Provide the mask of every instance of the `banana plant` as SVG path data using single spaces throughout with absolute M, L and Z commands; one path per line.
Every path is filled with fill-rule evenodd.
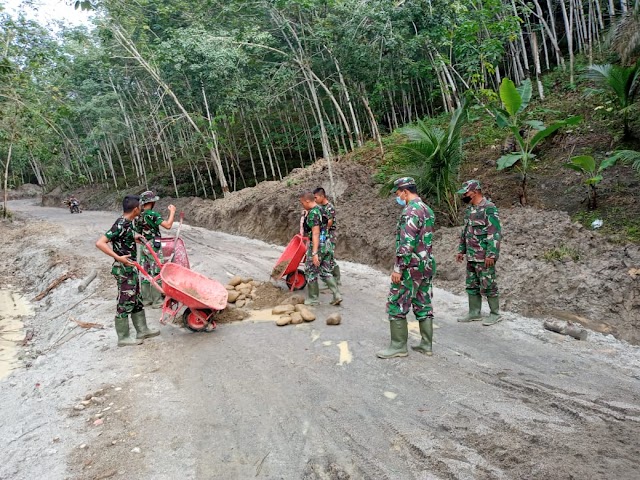
M 518 88 L 509 78 L 504 78 L 500 86 L 499 93 L 504 108 L 494 108 L 493 112 L 497 123 L 499 127 L 509 129 L 516 141 L 518 151 L 504 155 L 497 160 L 497 167 L 498 171 L 514 167 L 521 173 L 521 181 L 520 204 L 527 205 L 527 175 L 533 161 L 537 156 L 532 152 L 540 143 L 561 128 L 577 124 L 583 119 L 579 116 L 573 116 L 566 119 L 556 121 L 547 126 L 540 120 L 521 120 L 521 115 L 529 104 L 532 94 L 531 80 L 527 79 Z M 528 131 L 535 132 L 532 136 L 524 133 Z
M 587 187 L 588 201 L 588 206 L 589 210 L 595 210 L 597 207 L 597 186 L 603 179 L 602 172 L 616 163 L 618 159 L 614 156 L 602 160 L 599 166 L 593 156 L 585 155 L 572 157 L 569 162 L 564 164 L 565 167 L 572 169 L 581 173 L 583 178 L 583 184 Z

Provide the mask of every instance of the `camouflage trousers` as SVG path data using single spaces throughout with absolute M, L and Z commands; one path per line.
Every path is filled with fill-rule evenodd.
M 494 297 L 498 296 L 498 288 L 496 278 L 496 274 L 495 265 L 491 267 L 486 267 L 483 262 L 467 262 L 466 275 L 466 292 L 470 295 L 482 295 L 488 297 Z
M 116 279 L 118 287 L 117 309 L 117 316 L 125 318 L 130 314 L 140 311 L 143 307 L 138 280 L 138 275 L 136 270 L 129 267 L 125 267 L 120 264 L 113 264 L 112 273 Z
M 318 256 L 321 264 L 317 267 L 313 264 L 312 250 L 311 243 L 307 251 L 305 266 L 305 273 L 307 282 L 317 282 L 319 277 L 323 279 L 331 277 L 334 264 L 332 252 L 331 254 L 326 247 L 318 252 Z
M 160 273 L 161 267 L 156 263 L 154 258 L 148 251 L 146 247 L 141 249 L 140 258 L 140 263 L 144 270 L 149 273 L 152 277 L 156 277 Z M 162 248 L 154 249 L 154 250 L 159 258 L 161 262 L 164 262 Z M 150 282 L 147 278 L 142 275 L 140 275 L 141 282 L 144 284 L 150 284 Z M 161 284 L 160 278 L 156 281 L 160 286 Z
M 433 311 L 431 303 L 432 292 L 431 283 L 431 277 L 426 277 L 417 269 L 407 269 L 402 271 L 402 274 L 400 283 L 392 283 L 390 289 L 387 301 L 386 310 L 390 320 L 404 320 L 412 306 L 415 317 L 419 321 L 423 321 L 429 317 L 433 317 Z

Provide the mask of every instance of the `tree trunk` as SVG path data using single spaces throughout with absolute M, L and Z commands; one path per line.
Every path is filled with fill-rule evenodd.
M 8 175 L 11 158 L 12 154 L 13 142 L 10 142 L 4 171 L 4 198 L 3 217 L 6 218 L 8 217 L 7 203 L 8 201 Z

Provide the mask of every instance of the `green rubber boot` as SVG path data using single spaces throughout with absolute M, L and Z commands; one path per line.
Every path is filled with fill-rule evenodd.
M 324 281 L 333 295 L 333 298 L 330 304 L 335 306 L 339 305 L 342 301 L 342 297 L 339 291 L 337 284 L 336 279 L 332 277 L 324 279 Z
M 341 279 L 340 268 L 338 264 L 335 264 L 335 265 L 332 271 L 332 274 L 336 281 L 337 286 L 341 286 Z
M 146 319 L 145 310 L 141 310 L 131 314 L 132 322 L 137 333 L 136 338 L 141 339 L 152 337 L 160 335 L 160 331 L 156 329 L 152 329 L 147 326 Z
M 464 323 L 468 322 L 477 321 L 481 319 L 481 315 L 482 297 L 479 295 L 468 295 L 469 303 L 469 313 L 464 317 L 458 319 L 457 321 Z
M 129 321 L 128 317 L 121 317 L 115 316 L 115 328 L 117 333 L 118 339 L 118 347 L 127 346 L 138 345 L 144 342 L 140 339 L 134 339 L 129 336 Z
M 433 324 L 433 318 L 428 316 L 425 320 L 419 321 L 419 327 L 421 335 L 421 342 L 416 346 L 410 347 L 415 351 L 422 353 L 428 356 L 432 355 Z
M 307 283 L 307 297 L 304 302 L 305 305 L 319 305 L 319 285 L 317 279 L 315 281 Z
M 390 320 L 390 331 L 391 341 L 388 348 L 377 352 L 377 356 L 380 358 L 387 359 L 395 357 L 404 357 L 408 356 L 407 346 L 408 334 L 408 326 L 406 320 Z
M 499 297 L 488 297 L 487 299 L 490 309 L 490 313 L 489 317 L 485 319 L 481 324 L 485 326 L 490 326 L 500 322 L 502 318 L 499 313 Z
M 150 306 L 153 300 L 152 295 L 152 290 L 154 290 L 150 283 L 145 282 L 141 282 L 140 287 L 140 293 L 142 301 L 143 306 Z
M 164 301 L 164 299 L 162 293 L 152 285 L 149 285 L 150 289 L 151 308 L 155 309 L 162 308 Z

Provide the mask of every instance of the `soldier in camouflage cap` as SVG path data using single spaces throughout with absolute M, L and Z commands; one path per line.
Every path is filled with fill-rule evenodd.
M 169 215 L 168 220 L 163 220 L 162 215 L 154 210 L 155 203 L 160 198 L 152 191 L 144 191 L 140 197 L 141 213 L 134 223 L 134 227 L 135 231 L 143 236 L 152 246 L 161 261 L 163 260 L 162 251 L 160 240 L 160 226 L 167 229 L 172 227 L 176 210 L 174 205 L 168 205 Z M 157 289 L 153 287 L 147 278 L 141 278 L 141 293 L 143 304 L 154 308 L 158 308 L 162 306 L 162 295 Z M 153 278 L 160 274 L 160 266 L 157 265 L 151 254 L 146 248 L 142 248 L 140 254 L 140 262 L 143 267 Z
M 417 194 L 417 185 L 412 177 L 404 177 L 395 181 L 392 191 L 396 193 L 396 200 L 403 208 L 396 230 L 396 258 L 391 277 L 391 285 L 387 303 L 387 310 L 390 326 L 391 341 L 388 348 L 377 353 L 378 358 L 407 357 L 408 327 L 406 317 L 412 307 L 415 316 L 419 323 L 421 338 L 420 344 L 411 348 L 427 355 L 432 355 L 433 319 L 433 312 L 431 304 L 431 284 L 435 266 L 435 260 L 432 253 L 432 243 L 435 219 L 432 209 L 425 204 Z
M 123 214 L 104 235 L 100 237 L 96 243 L 96 247 L 115 260 L 110 271 L 117 281 L 118 293 L 117 313 L 115 319 L 115 326 L 118 338 L 118 346 L 125 346 L 142 344 L 144 338 L 158 335 L 160 331 L 148 329 L 140 294 L 137 271 L 134 264 L 136 260 L 136 235 L 133 228 L 133 222 L 140 212 L 140 197 L 133 195 L 127 195 L 123 201 Z M 136 338 L 131 338 L 129 334 L 129 315 L 131 315 L 132 321 L 137 332 Z
M 490 201 L 483 196 L 479 180 L 469 180 L 456 192 L 462 196 L 463 202 L 469 205 L 465 212 L 464 226 L 461 233 L 456 260 L 461 263 L 466 255 L 467 262 L 466 289 L 469 299 L 469 313 L 464 317 L 457 320 L 461 322 L 469 322 L 481 319 L 482 294 L 486 296 L 490 309 L 490 316 L 483 321 L 483 325 L 488 326 L 500 322 L 498 290 L 496 279 L 495 264 L 499 257 L 501 234 L 501 227 L 497 207 Z

